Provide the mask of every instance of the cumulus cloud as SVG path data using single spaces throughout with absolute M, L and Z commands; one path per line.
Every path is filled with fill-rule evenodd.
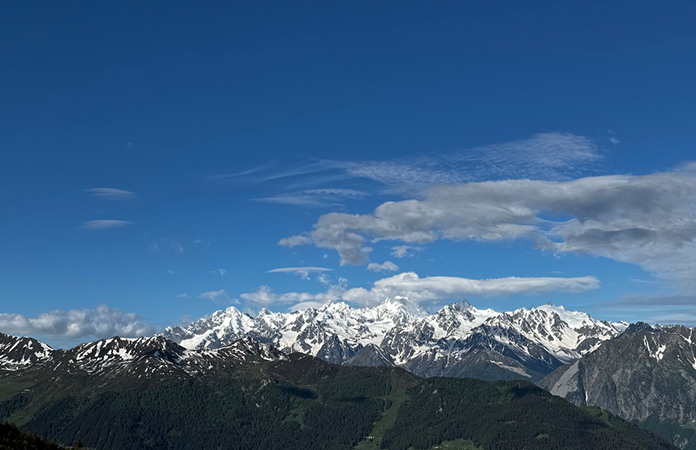
M 115 220 L 109 219 L 105 220 L 104 219 L 100 220 L 95 220 L 84 222 L 80 225 L 80 229 L 91 230 L 100 230 L 114 228 L 119 228 L 128 226 L 132 224 L 132 222 L 121 220 Z
M 100 305 L 96 309 L 74 310 L 65 311 L 57 310 L 34 317 L 29 317 L 18 314 L 0 314 L 0 328 L 3 332 L 16 335 L 43 336 L 56 336 L 68 338 L 77 338 L 90 337 L 103 338 L 115 336 L 130 337 L 136 337 L 150 335 L 158 331 L 153 325 L 145 322 L 137 315 L 110 308 L 105 305 Z
M 308 279 L 310 274 L 324 274 L 333 271 L 333 269 L 321 267 L 290 267 L 288 268 L 278 268 L 270 270 L 266 273 L 287 273 L 297 275 L 304 279 Z
M 314 243 L 311 237 L 303 235 L 296 235 L 298 236 L 293 236 L 285 238 L 280 239 L 278 243 L 279 245 L 289 247 L 293 247 L 301 245 L 308 245 Z
M 391 261 L 386 261 L 382 264 L 372 263 L 368 264 L 367 269 L 376 272 L 386 271 L 390 271 L 394 272 L 400 269 L 399 267 Z
M 360 215 L 331 213 L 321 216 L 310 233 L 285 240 L 299 245 L 308 241 L 319 247 L 337 250 L 343 264 L 361 264 L 367 259 L 363 250 L 367 241 L 399 240 L 407 245 L 432 243 L 437 240 L 496 242 L 524 239 L 531 241 L 536 247 L 559 253 L 572 252 L 604 257 L 637 265 L 684 288 L 696 287 L 693 275 L 696 269 L 696 162 L 672 171 L 641 176 L 611 176 L 589 177 L 566 181 L 512 180 L 481 182 L 441 186 L 428 189 L 422 199 L 383 203 L 372 214 Z
M 117 200 L 123 200 L 134 199 L 138 196 L 133 192 L 125 190 L 112 188 L 92 188 L 84 190 L 92 195 L 92 196 L 101 198 Z
M 229 300 L 230 298 L 224 289 L 220 289 L 222 290 L 204 292 L 199 295 L 199 298 L 207 300 L 217 301 L 217 302 Z
M 331 286 L 324 292 L 315 293 L 299 292 L 277 293 L 267 286 L 262 286 L 255 292 L 242 294 L 240 298 L 245 301 L 264 306 L 275 304 L 293 304 L 295 309 L 301 309 L 331 301 L 345 301 L 360 305 L 374 305 L 394 296 L 404 296 L 416 302 L 437 301 L 458 298 L 465 296 L 488 297 L 520 295 L 532 295 L 553 292 L 576 293 L 598 288 L 600 282 L 595 278 L 590 276 L 571 278 L 524 278 L 514 277 L 480 280 L 457 277 L 448 277 L 440 276 L 420 278 L 416 273 L 407 272 L 376 281 L 370 289 L 360 288 L 348 289 L 346 281 L 342 279 L 338 285 Z

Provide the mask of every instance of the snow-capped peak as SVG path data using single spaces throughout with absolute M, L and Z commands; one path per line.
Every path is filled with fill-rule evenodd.
M 355 308 L 344 302 L 328 302 L 318 307 L 290 313 L 274 312 L 264 309 L 254 318 L 232 307 L 212 314 L 184 328 L 177 327 L 166 330 L 164 336 L 189 349 L 216 349 L 224 347 L 246 336 L 274 346 L 286 353 L 297 352 L 307 353 L 336 363 L 348 363 L 360 353 L 364 359 L 368 353 L 386 355 L 389 363 L 406 366 L 418 358 L 437 358 L 456 361 L 459 357 L 456 353 L 478 341 L 477 336 L 486 336 L 487 342 L 496 342 L 526 354 L 523 358 L 542 358 L 547 366 L 549 357 L 558 363 L 575 359 L 597 348 L 603 341 L 620 334 L 619 326 L 597 320 L 586 314 L 550 304 L 528 309 L 524 308 L 504 313 L 497 312 L 492 309 L 478 309 L 464 300 L 444 306 L 434 314 L 430 314 L 417 303 L 405 297 L 397 296 L 385 299 L 380 305 L 360 308 Z M 531 344 L 542 350 L 528 350 Z
M 621 332 L 610 323 L 597 320 L 585 313 L 566 309 L 562 306 L 557 306 L 550 303 L 530 309 L 523 308 L 501 314 L 487 322 L 495 326 L 510 327 L 515 329 L 527 338 L 542 345 L 548 351 L 561 361 L 570 361 L 596 349 L 602 341 L 615 337 Z
M 572 310 L 567 310 L 561 305 L 557 306 L 552 303 L 547 303 L 540 306 L 532 309 L 534 309 L 556 314 L 572 328 L 577 329 L 589 325 L 594 325 L 597 321 L 586 313 Z
M 400 323 L 411 322 L 413 319 L 426 317 L 430 314 L 418 304 L 405 297 L 397 296 L 392 298 L 387 298 L 383 303 L 373 308 L 377 311 L 384 317 L 388 317 L 390 316 Z
M 434 328 L 434 334 L 435 338 L 452 337 L 464 338 L 470 334 L 471 330 L 480 325 L 490 318 L 501 314 L 491 309 L 485 309 L 481 310 L 474 307 L 466 300 L 444 306 L 435 314 L 429 317 L 429 321 Z
M 0 369 L 11 370 L 42 362 L 48 359 L 54 351 L 51 347 L 43 343 L 32 338 L 11 336 L 0 333 Z

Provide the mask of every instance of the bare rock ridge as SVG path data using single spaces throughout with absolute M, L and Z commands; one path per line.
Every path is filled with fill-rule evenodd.
M 681 448 L 696 449 L 696 367 L 696 334 L 693 329 L 682 326 L 656 326 L 643 323 L 635 323 L 616 339 L 608 340 L 596 350 L 570 364 L 562 366 L 539 382 L 540 386 L 578 405 L 598 406 L 624 418 L 644 425 Z

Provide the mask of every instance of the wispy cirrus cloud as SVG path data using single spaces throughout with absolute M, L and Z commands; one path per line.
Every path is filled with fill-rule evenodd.
M 366 178 L 399 190 L 410 189 L 414 187 L 441 184 L 456 184 L 477 181 L 512 178 L 525 178 L 551 180 L 563 180 L 578 176 L 594 168 L 596 164 L 604 159 L 602 147 L 598 141 L 579 135 L 555 132 L 538 134 L 526 139 L 450 152 L 383 161 L 325 161 L 328 166 L 343 170 L 357 178 Z
M 239 178 L 245 177 L 256 174 L 268 172 L 270 170 L 278 166 L 280 161 L 274 160 L 244 171 L 228 173 L 229 174 L 223 174 L 211 175 L 208 179 L 215 180 L 219 180 Z
M 640 176 L 624 175 L 589 177 L 566 181 L 545 181 L 524 179 L 468 183 L 433 187 L 425 191 L 423 199 L 383 203 L 370 214 L 360 215 L 331 213 L 321 216 L 311 232 L 279 241 L 284 246 L 301 245 L 309 241 L 318 247 L 337 250 L 343 264 L 360 264 L 366 262 L 365 243 L 385 240 L 400 241 L 407 245 L 430 243 L 442 239 L 453 241 L 475 241 L 491 243 L 524 239 L 533 243 L 536 247 L 558 253 L 578 253 L 604 257 L 637 265 L 683 289 L 695 289 L 696 257 L 696 168 L 696 163 L 691 163 L 672 171 Z
M 274 194 L 254 199 L 262 202 L 304 206 L 327 207 L 341 205 L 345 200 L 366 198 L 365 189 L 346 188 L 345 182 L 368 184 L 372 190 L 401 194 L 418 193 L 427 186 L 509 178 L 529 178 L 549 180 L 566 180 L 594 170 L 604 158 L 604 148 L 615 144 L 616 140 L 604 139 L 595 139 L 568 133 L 552 132 L 539 134 L 520 140 L 448 152 L 433 152 L 415 157 L 407 157 L 385 160 L 351 161 L 347 160 L 307 159 L 288 165 L 277 163 L 259 166 L 243 172 L 213 176 L 213 180 L 231 179 L 243 182 L 263 184 L 275 190 Z M 312 185 L 316 189 L 306 189 Z
M 664 324 L 680 324 L 690 326 L 696 326 L 696 296 L 691 292 L 684 293 L 631 293 L 625 294 L 614 300 L 591 305 L 591 309 L 598 311 L 605 316 L 610 316 L 617 320 L 623 320 L 632 322 L 641 321 Z
M 125 200 L 134 199 L 138 198 L 137 194 L 133 192 L 125 190 L 113 188 L 103 188 L 92 188 L 84 190 L 89 193 L 94 197 L 116 200 Z
M 221 278 L 223 278 L 227 275 L 228 271 L 226 269 L 220 268 L 221 269 L 217 269 L 209 271 L 208 272 L 208 273 L 217 275 L 218 276 Z
M 488 297 L 495 297 L 521 295 L 535 295 L 553 292 L 576 293 L 599 288 L 599 280 L 591 276 L 567 278 L 553 277 L 530 278 L 513 277 L 493 279 L 474 279 L 438 276 L 421 278 L 414 272 L 407 272 L 378 280 L 369 288 L 347 288 L 346 280 L 340 280 L 339 284 L 330 286 L 326 291 L 317 293 L 299 292 L 277 293 L 267 286 L 262 286 L 255 292 L 242 294 L 240 298 L 245 301 L 264 306 L 276 304 L 298 304 L 300 309 L 312 305 L 341 300 L 364 306 L 380 304 L 384 299 L 396 296 L 404 296 L 418 303 L 434 301 L 442 301 L 465 296 Z
M 220 302 L 230 300 L 230 298 L 225 289 L 221 289 L 216 291 L 207 291 L 200 294 L 199 297 L 200 299 L 209 300 Z
M 309 279 L 309 274 L 324 274 L 333 271 L 333 269 L 321 267 L 289 267 L 287 268 L 278 268 L 267 271 L 267 273 L 287 273 L 300 276 L 304 279 Z
M 122 220 L 106 219 L 102 219 L 100 220 L 93 220 L 82 223 L 79 228 L 86 230 L 101 230 L 115 228 L 119 228 L 126 227 L 132 225 L 132 222 Z
M 157 327 L 145 321 L 137 315 L 110 308 L 105 305 L 101 305 L 94 309 L 74 310 L 57 310 L 42 314 L 36 317 L 29 317 L 18 314 L 0 314 L 0 328 L 3 332 L 17 335 L 42 336 L 52 336 L 70 338 L 79 338 L 88 337 L 105 338 L 114 336 L 135 337 L 150 335 L 157 331 Z
M 185 247 L 178 241 L 172 241 L 171 244 L 171 248 L 177 253 L 183 255 L 185 254 Z
M 314 189 L 298 191 L 253 199 L 256 201 L 270 203 L 304 206 L 340 206 L 344 201 L 349 200 L 363 199 L 369 196 L 367 192 L 352 189 L 327 188 L 323 189 Z

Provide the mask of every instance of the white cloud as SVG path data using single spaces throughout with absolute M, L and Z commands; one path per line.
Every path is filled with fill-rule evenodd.
M 331 280 L 328 274 L 326 273 L 321 273 L 317 275 L 317 281 L 318 281 L 323 284 L 329 286 L 332 284 Z
M 603 154 L 597 142 L 587 137 L 565 133 L 552 132 L 539 134 L 521 140 L 473 148 L 447 153 L 435 154 L 414 158 L 407 158 L 384 161 L 324 161 L 327 166 L 343 170 L 355 177 L 371 179 L 399 191 L 416 186 L 439 184 L 451 184 L 494 179 L 519 178 L 529 178 L 562 180 L 581 174 L 603 159 Z
M 326 302 L 314 301 L 307 301 L 299 303 L 298 303 L 289 308 L 293 312 L 299 311 L 303 311 L 308 309 L 313 308 L 317 309 L 322 307 L 325 303 Z
M 509 277 L 505 278 L 479 280 L 456 277 L 439 276 L 420 278 L 416 273 L 406 272 L 376 281 L 370 289 L 356 288 L 345 291 L 342 296 L 342 300 L 363 305 L 373 305 L 395 296 L 404 296 L 415 302 L 435 301 L 466 296 L 487 297 L 496 297 L 518 295 L 532 295 L 553 292 L 567 292 L 576 293 L 598 288 L 600 282 L 595 278 L 590 276 L 571 278 L 554 278 L 550 277 L 532 278 Z
M 289 247 L 293 247 L 301 245 L 308 245 L 312 243 L 312 239 L 308 236 L 302 235 L 296 235 L 298 236 L 293 236 L 286 238 L 282 238 L 278 243 L 279 245 Z
M 134 192 L 118 189 L 112 188 L 92 188 L 84 190 L 92 195 L 92 196 L 101 198 L 119 200 L 123 200 L 134 199 L 138 198 Z
M 171 248 L 176 252 L 183 255 L 184 253 L 185 255 L 185 249 L 183 245 L 179 242 L 177 241 L 173 241 L 171 244 Z
M 221 268 L 219 269 L 214 270 L 207 272 L 209 273 L 217 275 L 221 277 L 221 278 L 225 277 L 228 272 L 226 269 Z
M 340 299 L 344 289 L 342 286 L 332 286 L 327 291 L 318 293 L 297 292 L 277 293 L 273 291 L 270 287 L 264 285 L 254 292 L 241 294 L 240 299 L 253 303 L 257 305 L 268 306 L 274 304 L 307 304 L 307 302 L 319 303 L 322 304 L 328 301 L 335 301 Z
M 79 227 L 86 230 L 100 230 L 114 228 L 119 228 L 128 226 L 132 224 L 132 222 L 120 220 L 95 220 L 84 222 Z
M 526 139 L 442 153 L 429 153 L 423 156 L 388 160 L 356 161 L 321 160 L 311 159 L 289 166 L 282 166 L 278 164 L 259 166 L 248 171 L 214 178 L 243 177 L 252 182 L 277 182 L 282 179 L 286 188 L 290 185 L 285 180 L 289 178 L 295 179 L 292 185 L 319 186 L 344 180 L 359 178 L 371 180 L 387 186 L 392 191 L 408 192 L 415 187 L 437 184 L 450 184 L 495 179 L 518 178 L 533 178 L 555 180 L 569 179 L 593 169 L 595 165 L 604 159 L 602 145 L 616 145 L 615 138 L 596 140 L 568 133 L 552 132 L 534 135 Z M 310 204 L 314 201 L 301 197 L 312 196 L 312 190 L 274 195 L 262 200 L 279 203 Z M 314 192 L 340 196 L 350 193 L 351 189 L 321 189 Z
M 199 296 L 199 298 L 207 300 L 211 300 L 217 302 L 229 300 L 230 298 L 224 289 L 220 289 L 222 290 L 202 292 Z
M 322 206 L 341 205 L 342 201 L 353 199 L 361 199 L 370 195 L 365 192 L 352 189 L 327 189 L 314 189 L 297 191 L 289 193 L 284 193 L 272 196 L 254 199 L 257 201 L 272 203 L 293 205 L 300 206 Z
M 611 301 L 591 305 L 593 309 L 603 316 L 616 320 L 623 320 L 631 322 L 644 321 L 651 323 L 672 324 L 680 324 L 691 326 L 696 326 L 696 296 L 691 292 L 686 293 L 665 293 L 661 294 L 629 293 Z
M 287 237 L 286 242 L 305 243 L 309 240 L 318 247 L 336 250 L 341 255 L 341 264 L 359 264 L 367 260 L 363 250 L 368 239 L 375 241 L 389 240 L 400 241 L 408 245 L 429 243 L 441 239 L 456 241 L 470 240 L 490 243 L 526 239 L 539 248 L 561 253 L 573 252 L 605 257 L 639 265 L 646 270 L 683 287 L 696 287 L 696 211 L 696 162 L 672 171 L 642 176 L 612 176 L 590 177 L 560 182 L 529 180 L 505 180 L 434 187 L 425 191 L 423 199 L 383 203 L 372 214 L 362 215 L 331 213 L 321 216 L 310 233 L 298 239 Z
M 326 268 L 322 267 L 291 267 L 287 268 L 279 268 L 270 270 L 266 273 L 288 273 L 300 276 L 304 279 L 308 279 L 310 274 L 321 274 L 333 271 L 333 269 Z
M 393 246 L 391 249 L 391 255 L 397 258 L 412 257 L 416 251 L 420 251 L 424 249 L 422 247 L 418 247 L 405 245 L 399 246 Z
M 18 314 L 0 314 L 0 329 L 9 334 L 26 335 L 58 336 L 68 338 L 80 338 L 89 336 L 99 338 L 103 338 L 115 336 L 130 337 L 136 337 L 150 335 L 157 331 L 156 327 L 143 321 L 139 316 L 110 308 L 105 305 L 100 305 L 96 309 L 74 310 L 64 311 L 58 310 L 43 314 L 37 317 L 28 317 Z
M 227 174 L 213 175 L 208 178 L 212 180 L 217 180 L 242 177 L 258 173 L 265 172 L 277 166 L 279 161 L 274 160 L 269 162 L 255 167 L 241 172 L 236 172 Z
M 488 297 L 520 295 L 532 295 L 553 292 L 576 293 L 598 288 L 600 282 L 595 278 L 590 276 L 571 278 L 524 278 L 514 277 L 480 280 L 455 277 L 445 277 L 439 276 L 421 278 L 413 272 L 407 272 L 376 281 L 370 289 L 360 288 L 347 289 L 347 280 L 341 279 L 337 285 L 330 286 L 325 292 L 314 293 L 300 292 L 277 293 L 267 286 L 261 286 L 256 292 L 241 294 L 240 299 L 259 305 L 266 306 L 277 304 L 295 304 L 294 308 L 304 308 L 329 301 L 345 301 L 360 305 L 374 305 L 394 296 L 405 296 L 416 302 L 437 301 L 467 296 Z
M 368 264 L 367 269 L 376 272 L 387 271 L 391 271 L 393 272 L 399 270 L 399 268 L 397 265 L 390 261 L 385 261 L 385 262 L 381 264 L 373 263 Z

